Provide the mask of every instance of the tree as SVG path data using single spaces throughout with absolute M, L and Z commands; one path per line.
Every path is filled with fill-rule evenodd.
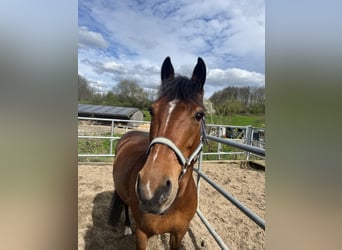
M 215 92 L 209 99 L 213 104 L 214 108 L 218 114 L 223 115 L 230 115 L 236 113 L 265 113 L 265 87 L 234 87 L 230 86 L 222 90 Z
M 137 107 L 143 109 L 143 108 L 147 108 L 150 104 L 150 102 L 148 98 L 148 93 L 135 82 L 133 81 L 126 80 L 122 80 L 116 85 L 118 86 L 113 87 L 112 91 L 117 97 L 118 102 L 123 106 L 132 106 Z
M 84 103 L 100 105 L 118 106 L 131 107 L 136 107 L 141 109 L 145 109 L 149 107 L 152 102 L 148 99 L 149 93 L 139 86 L 136 82 L 127 80 L 120 81 L 117 86 L 113 87 L 112 91 L 108 91 L 106 94 L 102 94 L 96 93 L 94 89 L 90 85 L 88 81 L 83 76 L 78 75 L 78 100 L 80 103 Z
M 85 102 L 91 102 L 93 99 L 95 95 L 95 93 L 94 89 L 91 88 L 89 82 L 83 77 L 79 75 L 78 76 L 78 101 Z
M 117 94 L 116 96 L 113 92 L 109 91 L 103 96 L 102 100 L 102 104 L 104 105 L 113 106 L 117 106 L 119 102 L 118 99 Z

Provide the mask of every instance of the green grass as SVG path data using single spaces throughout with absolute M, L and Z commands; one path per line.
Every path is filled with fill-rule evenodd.
M 241 126 L 245 126 L 250 125 L 254 127 L 265 127 L 265 115 L 263 114 L 255 115 L 247 114 L 249 115 L 235 114 L 228 116 L 220 116 L 215 114 L 211 115 L 212 114 L 206 114 L 206 123 L 209 124 L 226 125 Z M 150 111 L 143 111 L 144 115 L 144 121 L 151 121 L 151 116 L 149 112 Z
M 110 152 L 110 140 L 108 139 L 78 139 L 78 153 L 81 154 L 109 154 Z M 80 157 L 79 156 L 78 161 L 87 162 L 102 162 L 113 161 L 113 157 Z M 112 151 L 114 154 L 118 140 L 113 140 L 112 147 Z M 122 134 L 114 134 L 114 136 L 122 137 Z M 110 136 L 110 133 L 107 133 L 102 136 Z
M 110 141 L 106 139 L 79 139 L 78 144 L 78 149 L 79 153 L 84 154 L 108 154 L 109 152 L 110 145 Z
M 215 114 L 212 115 L 208 114 L 206 116 L 206 123 L 209 124 L 228 125 L 241 126 L 245 126 L 250 125 L 254 127 L 265 127 L 265 116 L 264 114 L 256 115 L 246 115 L 234 114 L 230 116 L 219 116 Z
M 151 121 L 151 116 L 149 111 L 144 110 L 142 111 L 144 115 L 144 121 Z

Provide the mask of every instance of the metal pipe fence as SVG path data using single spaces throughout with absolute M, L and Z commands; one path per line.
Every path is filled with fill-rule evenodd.
M 200 182 L 201 178 L 205 181 L 239 209 L 262 229 L 265 230 L 265 221 L 244 205 L 237 199 L 231 195 L 202 172 L 203 155 L 217 155 L 219 158 L 223 155 L 246 154 L 246 160 L 249 160 L 250 154 L 261 158 L 265 157 L 264 141 L 262 142 L 261 147 L 253 146 L 254 138 L 254 131 L 262 131 L 264 134 L 264 129 L 260 129 L 249 126 L 238 126 L 216 125 L 209 124 L 207 127 L 208 133 L 207 137 L 209 141 L 217 142 L 217 152 L 202 152 L 198 161 L 198 167 L 193 170 L 197 173 L 197 186 L 198 198 L 200 191 Z M 110 140 L 110 152 L 107 154 L 95 154 L 79 153 L 78 157 L 115 157 L 112 150 L 114 141 L 120 139 L 120 136 L 114 136 L 115 128 L 115 123 L 125 123 L 132 122 L 136 124 L 145 124 L 150 122 L 142 121 L 131 121 L 114 119 L 79 117 L 78 120 L 102 121 L 111 122 L 110 136 L 94 135 L 78 135 L 78 139 L 92 140 L 93 139 Z M 199 205 L 196 212 L 203 223 L 204 224 L 219 246 L 223 249 L 229 249 L 228 247 L 207 220 L 200 210 Z M 227 129 L 235 129 L 243 135 L 242 143 L 232 139 L 226 139 L 221 137 L 231 138 L 235 136 L 227 133 Z M 237 152 L 222 152 L 222 144 L 227 145 L 242 150 Z M 126 131 L 134 128 L 130 126 L 122 126 Z M 216 136 L 212 136 L 213 127 L 215 130 Z M 226 129 L 224 134 L 224 128 Z
M 217 184 L 202 172 L 202 158 L 204 153 L 202 151 L 200 158 L 198 162 L 198 168 L 194 168 L 194 170 L 197 174 L 197 192 L 199 198 L 200 188 L 200 179 L 202 178 L 216 190 L 226 199 L 228 200 L 239 209 L 248 217 L 252 220 L 260 227 L 265 230 L 266 226 L 265 225 L 265 221 L 244 205 L 237 199 Z M 247 152 L 252 153 L 258 156 L 265 157 L 265 149 L 252 146 L 236 142 L 232 140 L 223 139 L 218 137 L 207 135 L 208 140 L 212 140 L 244 150 Z M 216 232 L 202 213 L 200 209 L 199 204 L 196 212 L 199 217 L 219 246 L 223 249 L 229 249 L 220 236 Z
M 258 147 L 252 146 L 248 144 L 245 144 L 237 142 L 232 140 L 226 139 L 221 138 L 208 135 L 207 138 L 210 140 L 212 140 L 223 144 L 232 146 L 254 154 L 258 156 L 265 157 L 265 149 Z
M 217 142 L 217 149 L 216 151 L 210 148 L 210 152 L 204 151 L 203 154 L 205 156 L 216 156 L 219 160 L 223 159 L 227 159 L 227 157 L 224 158 L 223 156 L 231 156 L 235 155 L 237 156 L 242 155 L 238 159 L 250 160 L 250 156 L 253 156 L 259 159 L 263 159 L 265 157 L 259 154 L 254 154 L 248 151 L 244 151 L 244 148 L 239 147 L 240 144 L 254 146 L 258 148 L 265 148 L 265 132 L 263 128 L 258 128 L 250 126 L 241 126 L 223 125 L 207 124 L 207 135 L 212 138 L 212 141 Z M 224 150 L 222 145 L 227 145 L 232 147 L 236 149 L 242 149 L 242 151 L 234 151 Z M 215 140 L 215 138 L 225 139 L 224 138 L 230 139 L 231 143 L 227 144 L 224 143 L 220 140 Z
M 129 130 L 133 129 L 138 126 L 131 126 L 128 124 L 148 124 L 151 122 L 145 121 L 132 120 L 116 119 L 101 118 L 83 117 L 78 117 L 79 122 L 80 121 L 85 120 L 83 121 L 99 122 L 103 122 L 110 123 L 110 134 L 108 135 L 80 135 L 79 133 L 78 137 L 79 141 L 84 139 L 91 140 L 97 139 L 100 140 L 106 140 L 110 142 L 109 148 L 109 152 L 107 153 L 88 153 L 78 152 L 78 157 L 82 158 L 87 157 L 115 157 L 115 156 L 114 152 L 113 154 L 114 142 L 119 140 L 122 136 L 114 136 L 115 130 L 116 132 L 119 128 L 124 129 L 124 132 L 128 132 Z M 106 132 L 109 133 L 108 129 Z
M 260 140 L 254 140 L 252 136 L 256 133 L 255 131 L 264 130 L 259 128 L 254 128 L 250 126 L 241 126 L 221 125 L 207 124 L 207 130 L 208 138 L 217 143 L 216 148 L 210 148 L 210 152 L 204 148 L 203 156 L 210 157 L 213 159 L 231 159 L 234 157 L 242 156 L 238 159 L 250 160 L 250 155 L 263 159 L 265 156 L 248 152 L 238 146 L 239 145 L 248 145 L 259 144 L 257 148 L 264 147 L 264 139 Z M 109 141 L 109 147 L 108 152 L 95 153 L 83 152 L 79 147 L 78 157 L 81 159 L 95 157 L 115 157 L 114 150 L 115 143 L 122 137 L 120 136 L 114 136 L 115 132 L 119 130 L 126 132 L 130 130 L 139 130 L 139 126 L 131 126 L 128 124 L 150 124 L 150 121 L 125 120 L 119 119 L 97 118 L 87 117 L 78 117 L 79 121 L 83 120 L 93 122 L 106 122 L 107 130 L 107 134 L 94 135 L 93 133 L 79 134 L 78 136 L 79 142 L 83 140 L 94 140 Z M 224 145 L 226 141 L 222 142 L 223 138 L 229 138 L 230 144 L 225 144 L 241 150 L 243 151 L 225 151 L 222 145 Z M 231 133 L 228 131 L 234 131 Z

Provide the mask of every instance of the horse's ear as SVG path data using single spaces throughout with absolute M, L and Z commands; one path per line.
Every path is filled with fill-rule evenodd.
M 202 58 L 200 57 L 198 57 L 197 63 L 194 69 L 191 79 L 194 83 L 199 84 L 200 84 L 201 88 L 202 91 L 206 78 L 206 66 Z
M 161 72 L 161 80 L 164 81 L 165 79 L 174 78 L 174 69 L 172 65 L 170 57 L 166 57 L 162 65 Z

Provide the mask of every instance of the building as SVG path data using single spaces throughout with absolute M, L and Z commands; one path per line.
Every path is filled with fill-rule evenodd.
M 105 106 L 101 105 L 78 104 L 78 116 L 81 117 L 104 118 L 126 120 L 143 121 L 143 112 L 136 108 L 124 107 Z M 138 123 L 121 121 L 120 124 L 124 124 L 130 126 L 137 126 L 140 124 Z

